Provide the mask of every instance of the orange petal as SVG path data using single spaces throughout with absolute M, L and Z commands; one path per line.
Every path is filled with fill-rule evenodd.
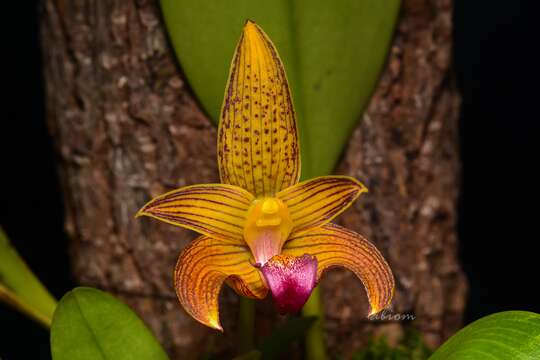
M 370 315 L 379 312 L 389 305 L 393 296 L 394 288 L 394 279 L 390 268 L 381 254 L 374 245 L 360 235 L 354 232 L 334 224 L 327 224 L 320 228 L 314 229 L 300 235 L 292 236 L 290 240 L 284 244 L 283 254 L 298 256 L 305 254 L 314 255 L 318 261 L 318 277 L 320 278 L 325 270 L 333 266 L 342 266 L 352 271 L 358 276 L 365 286 L 371 308 Z
M 276 49 L 266 34 L 253 22 L 247 21 L 236 49 L 231 66 L 222 109 L 218 133 L 218 159 L 221 178 L 222 182 L 239 186 L 258 196 L 272 196 L 277 192 L 298 182 L 300 171 L 300 161 L 298 137 L 294 109 L 284 68 Z
M 205 325 L 223 331 L 219 320 L 218 297 L 224 280 L 241 295 L 260 299 L 265 297 L 268 291 L 261 279 L 259 271 L 251 265 L 249 247 L 241 245 L 226 243 L 222 241 L 205 236 L 201 236 L 185 248 L 180 255 L 175 269 L 174 280 L 177 296 L 184 309 L 194 318 Z
M 243 243 L 243 231 L 245 223 L 245 217 L 252 201 L 253 197 L 250 193 L 241 188 L 223 184 L 205 184 L 190 186 L 178 189 L 159 196 L 147 203 L 136 216 L 149 216 L 168 223 L 190 229 L 205 235 L 211 236 L 228 242 Z
M 367 192 L 367 188 L 355 179 L 347 176 L 324 176 L 305 181 L 278 193 L 277 197 L 283 201 L 288 207 L 293 223 L 293 233 L 299 233 L 308 230 L 312 228 L 321 226 L 329 222 L 350 206 L 363 192 Z

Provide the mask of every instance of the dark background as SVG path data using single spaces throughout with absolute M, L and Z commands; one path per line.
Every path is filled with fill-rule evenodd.
M 461 119 L 461 154 L 463 162 L 463 179 L 459 213 L 460 255 L 470 283 L 469 300 L 465 319 L 467 323 L 493 312 L 516 309 L 540 312 L 540 299 L 536 292 L 538 254 L 535 247 L 539 241 L 540 176 L 538 170 L 540 151 L 540 121 L 537 110 L 540 85 L 537 24 L 538 9 L 533 9 L 534 1 L 489 1 L 456 0 L 455 5 L 455 78 L 463 96 Z M 2 13 L 2 58 L 8 62 L 2 68 L 2 86 L 8 93 L 3 97 L 1 142 L 2 166 L 1 213 L 0 223 L 22 256 L 57 298 L 75 285 L 69 271 L 66 236 L 63 230 L 63 210 L 55 163 L 56 158 L 46 129 L 36 6 L 37 1 L 17 1 L 5 3 Z M 0 358 L 5 360 L 49 358 L 48 333 L 30 320 L 0 304 Z

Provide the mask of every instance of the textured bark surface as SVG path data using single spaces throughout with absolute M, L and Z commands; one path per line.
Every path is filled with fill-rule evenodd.
M 450 72 L 452 23 L 452 1 L 404 1 L 399 22 L 387 66 L 369 106 L 352 137 L 339 170 L 364 181 L 370 190 L 367 196 L 353 206 L 353 211 L 347 211 L 340 219 L 345 226 L 365 235 L 377 244 L 386 256 L 396 276 L 396 293 L 392 311 L 396 314 L 412 314 L 417 318 L 412 322 L 420 329 L 429 345 L 436 346 L 459 328 L 465 301 L 466 283 L 457 258 L 456 205 L 459 187 L 458 124 L 459 97 L 452 85 Z M 360 335 L 365 331 L 387 332 L 390 338 L 395 338 L 402 328 L 399 323 L 388 321 L 378 325 L 378 329 L 365 325 L 367 304 L 361 286 L 353 285 L 353 274 L 337 270 L 322 283 L 326 297 L 327 323 L 330 345 L 351 348 L 357 347 L 364 337 Z
M 172 270 L 181 249 L 196 235 L 155 221 L 133 219 L 133 215 L 149 198 L 183 185 L 218 181 L 215 149 L 216 131 L 199 107 L 184 80 L 168 44 L 156 1 L 62 1 L 44 0 L 42 6 L 42 33 L 49 126 L 58 150 L 66 205 L 66 226 L 71 238 L 72 268 L 79 282 L 109 290 L 129 303 L 143 318 L 161 340 L 173 358 L 193 358 L 204 349 L 220 350 L 225 357 L 234 341 L 237 298 L 229 289 L 223 291 L 221 301 L 224 335 L 210 331 L 189 318 L 178 306 L 172 285 Z M 385 254 L 396 276 L 397 288 L 393 312 L 414 314 L 417 319 L 411 322 L 421 330 L 430 345 L 438 344 L 459 326 L 463 309 L 466 285 L 457 260 L 455 224 L 459 171 L 457 137 L 458 97 L 452 88 L 449 76 L 451 32 L 451 0 L 405 0 L 388 63 L 371 103 L 348 146 L 338 172 L 356 177 L 368 185 L 370 192 L 341 218 L 340 222 L 370 238 Z M 363 288 L 350 272 L 333 269 L 323 281 L 329 347 L 346 353 L 361 344 L 367 331 L 383 332 L 395 337 L 408 322 L 366 321 L 367 305 Z M 262 332 L 274 316 L 266 316 L 267 320 L 258 319 Z M 269 314 L 267 301 L 259 304 L 259 313 Z

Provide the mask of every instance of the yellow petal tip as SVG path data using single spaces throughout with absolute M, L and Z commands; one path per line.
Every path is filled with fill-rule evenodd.
M 207 325 L 212 328 L 221 332 L 224 332 L 222 327 L 218 319 L 210 318 L 212 319 L 208 319 Z
M 367 187 L 362 183 L 360 181 L 353 177 L 349 177 L 349 179 L 357 185 L 359 189 L 359 193 L 369 192 L 367 191 L 369 191 Z
M 258 26 L 257 25 L 255 22 L 249 19 L 245 22 L 243 30 L 244 34 L 249 34 L 255 32 Z
M 373 309 L 369 312 L 368 317 L 370 317 L 380 312 L 382 310 L 380 309 Z

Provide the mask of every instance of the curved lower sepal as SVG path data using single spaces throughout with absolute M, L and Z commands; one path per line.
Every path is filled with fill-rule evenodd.
M 325 270 L 335 266 L 345 267 L 353 272 L 362 282 L 366 290 L 371 308 L 369 316 L 379 312 L 390 305 L 394 291 L 394 279 L 390 267 L 376 247 L 362 236 L 352 231 L 331 223 L 319 228 L 314 229 L 299 235 L 293 235 L 283 248 L 283 253 L 292 256 L 298 256 L 306 253 L 317 257 L 318 263 L 318 278 L 320 279 Z
M 176 292 L 179 300 L 186 312 L 198 321 L 205 325 L 223 332 L 219 319 L 218 297 L 222 286 L 226 280 L 239 294 L 254 298 L 265 298 L 267 291 L 259 272 L 250 262 L 251 255 L 247 246 L 228 243 L 223 241 L 205 236 L 201 236 L 186 247 L 180 255 L 174 273 L 174 280 Z

